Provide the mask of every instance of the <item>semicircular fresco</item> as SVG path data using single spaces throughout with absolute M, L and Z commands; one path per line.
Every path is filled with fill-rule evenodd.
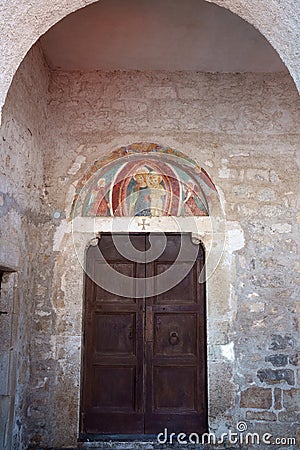
M 163 216 L 209 216 L 209 199 L 211 195 L 216 195 L 216 188 L 207 173 L 192 160 L 183 154 L 169 147 L 162 147 L 157 144 L 139 143 L 120 148 L 107 157 L 96 162 L 78 183 L 73 206 L 73 216 L 93 217 L 148 216 L 154 217 Z

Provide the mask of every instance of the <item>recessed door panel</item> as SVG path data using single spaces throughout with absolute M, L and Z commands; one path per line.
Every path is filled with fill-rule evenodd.
M 118 293 L 122 292 L 123 288 L 124 280 L 122 276 L 126 277 L 126 286 L 129 291 L 130 295 L 129 297 L 121 297 L 123 302 L 135 302 L 135 285 L 134 280 L 136 276 L 136 265 L 131 262 L 114 262 L 108 259 L 107 262 L 101 261 L 95 261 L 94 273 L 95 289 L 95 299 L 97 303 L 109 302 L 119 302 L 119 297 Z M 107 269 L 108 267 L 120 274 L 120 277 L 116 277 L 110 291 L 106 290 L 101 287 L 109 278 L 110 274 Z
M 113 366 L 95 366 L 93 371 L 92 398 L 92 406 L 99 408 L 102 412 L 106 411 L 110 413 L 117 412 L 117 413 L 124 412 L 132 412 L 136 411 L 136 402 L 135 381 L 136 375 L 135 367 Z
M 156 313 L 154 316 L 154 356 L 188 356 L 197 357 L 197 313 Z
M 154 411 L 166 414 L 169 412 L 178 412 L 179 409 L 181 413 L 197 412 L 197 372 L 196 367 L 190 367 L 186 366 L 182 367 L 174 366 L 156 366 L 153 373 L 153 393 L 154 401 L 153 403 Z
M 135 355 L 136 343 L 136 313 L 125 313 L 121 314 L 115 313 L 107 313 L 103 314 L 96 312 L 94 318 L 95 348 L 95 352 L 101 355 L 127 356 L 131 355 Z
M 193 268 L 193 262 L 179 262 L 175 264 L 172 262 L 157 262 L 154 266 L 154 276 L 157 277 L 156 290 L 160 294 L 155 297 L 154 302 L 158 304 L 167 303 L 175 304 L 176 303 L 184 304 L 189 303 L 193 303 L 196 301 L 195 290 L 195 281 L 194 283 L 195 274 Z M 157 276 L 162 276 L 162 274 L 167 275 L 166 280 L 162 280 Z M 164 291 L 164 283 L 169 290 Z

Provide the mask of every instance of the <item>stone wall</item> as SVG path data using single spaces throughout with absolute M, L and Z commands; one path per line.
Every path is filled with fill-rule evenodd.
M 48 81 L 48 71 L 38 46 L 35 46 L 20 67 L 9 92 L 4 110 L 1 132 L 0 173 L 0 266 L 5 270 L 1 298 L 1 310 L 8 313 L 0 316 L 1 362 L 2 360 L 0 377 L 3 382 L 8 378 L 8 382 L 1 385 L 0 402 L 1 417 L 0 421 L 7 425 L 5 433 L 6 444 L 5 449 L 18 448 L 27 439 L 28 387 L 31 378 L 30 369 L 32 350 L 31 343 L 32 319 L 35 306 L 34 295 L 36 291 L 36 276 L 38 271 L 41 234 L 40 215 L 43 199 L 44 182 L 43 161 L 43 143 L 46 127 L 46 100 Z M 12 432 L 7 407 L 8 397 L 12 406 L 15 402 L 15 417 L 12 407 L 10 412 L 14 425 L 13 436 L 13 444 L 10 443 Z M 9 274 L 9 270 L 18 272 Z
M 26 60 L 12 87 L 7 103 L 3 127 L 4 165 L 18 157 L 13 166 L 4 168 L 9 187 L 3 198 L 3 227 L 7 249 L 13 233 L 15 250 L 21 259 L 16 266 L 21 268 L 20 303 L 21 342 L 18 399 L 22 394 L 23 402 L 18 404 L 16 424 L 23 428 L 23 445 L 75 445 L 78 434 L 82 321 L 83 271 L 76 254 L 69 217 L 75 186 L 94 161 L 123 145 L 143 141 L 171 146 L 191 157 L 206 169 L 218 187 L 229 228 L 227 250 L 233 244 L 230 258 L 225 255 L 216 272 L 214 286 L 208 291 L 210 422 L 211 429 L 220 433 L 230 427 L 234 431 L 238 421 L 247 420 L 251 430 L 271 433 L 275 436 L 296 436 L 297 400 L 299 393 L 299 321 L 296 301 L 299 288 L 299 264 L 297 260 L 299 237 L 297 209 L 299 195 L 296 154 L 299 144 L 299 98 L 291 78 L 282 74 L 225 74 L 132 72 L 52 73 L 47 94 L 47 71 L 36 47 Z M 238 226 L 245 236 L 240 245 L 231 242 Z
M 39 392 L 45 399 L 45 410 L 49 411 L 49 398 L 54 399 L 56 423 L 38 433 L 57 445 L 74 443 L 77 434 L 80 373 L 82 294 L 82 272 L 73 247 L 70 227 L 67 221 L 75 185 L 95 160 L 123 145 L 141 141 L 170 145 L 193 158 L 208 171 L 220 191 L 227 221 L 239 224 L 243 231 L 245 240 L 244 247 L 235 252 L 229 266 L 224 260 L 219 275 L 220 287 L 212 294 L 208 293 L 210 330 L 209 357 L 210 389 L 214 396 L 210 401 L 210 426 L 220 433 L 229 424 L 233 430 L 239 420 L 249 420 L 249 429 L 261 432 L 269 431 L 276 436 L 296 436 L 297 410 L 295 406 L 299 392 L 299 360 L 298 356 L 299 322 L 296 303 L 299 289 L 299 263 L 297 259 L 299 241 L 297 215 L 298 202 L 297 161 L 296 154 L 299 144 L 299 99 L 290 77 L 285 75 L 166 73 L 113 72 L 69 73 L 55 72 L 51 76 L 47 124 L 48 134 L 45 167 L 50 212 L 59 211 L 60 217 L 46 232 L 49 237 L 54 232 L 54 249 L 60 252 L 55 258 L 52 304 L 55 325 L 47 340 L 52 343 L 57 366 L 53 391 Z M 224 282 L 231 286 L 224 297 Z

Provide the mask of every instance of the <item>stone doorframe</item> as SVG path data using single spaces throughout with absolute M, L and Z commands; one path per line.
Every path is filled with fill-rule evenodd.
M 234 354 L 233 335 L 232 325 L 236 314 L 236 298 L 234 293 L 235 267 L 235 252 L 244 246 L 243 232 L 238 223 L 234 222 L 227 222 L 224 231 L 224 235 L 212 232 L 209 217 L 175 217 L 143 218 L 139 217 L 101 218 L 78 217 L 68 224 L 68 230 L 64 229 L 65 233 L 63 239 L 60 243 L 60 261 L 74 261 L 71 270 L 67 263 L 61 275 L 61 268 L 56 270 L 56 283 L 60 277 L 61 288 L 65 295 L 65 306 L 56 308 L 57 319 L 59 323 L 67 316 L 77 334 L 68 333 L 56 336 L 56 341 L 54 350 L 65 379 L 57 388 L 57 395 L 67 398 L 63 388 L 65 384 L 70 385 L 68 378 L 72 379 L 73 396 L 77 399 L 76 406 L 76 414 L 69 418 L 58 413 L 57 420 L 57 438 L 66 431 L 64 423 L 68 421 L 72 424 L 74 442 L 78 435 L 80 399 L 80 382 L 82 343 L 82 315 L 84 292 L 83 272 L 86 250 L 91 245 L 97 245 L 99 233 L 104 232 L 141 232 L 143 227 L 145 232 L 190 232 L 192 241 L 196 245 L 202 243 L 206 253 L 206 274 L 207 308 L 208 378 L 208 418 L 210 430 L 220 435 L 230 424 L 234 426 L 237 421 L 234 411 L 235 405 L 235 392 L 232 379 L 235 358 Z M 70 296 L 69 276 L 75 287 Z M 225 240 L 221 250 L 215 243 L 219 240 Z M 72 256 L 68 254 L 73 241 L 74 252 Z M 76 297 L 76 307 L 70 306 Z M 72 345 L 67 352 L 67 344 Z M 70 300 L 66 302 L 68 295 Z

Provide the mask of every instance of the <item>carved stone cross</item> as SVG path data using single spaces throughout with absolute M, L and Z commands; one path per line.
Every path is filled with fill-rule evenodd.
M 147 223 L 147 219 L 145 218 L 140 219 L 142 220 L 142 223 L 138 223 L 138 226 L 142 226 L 142 230 L 146 230 L 145 226 L 146 228 L 146 226 L 150 226 L 150 222 Z

